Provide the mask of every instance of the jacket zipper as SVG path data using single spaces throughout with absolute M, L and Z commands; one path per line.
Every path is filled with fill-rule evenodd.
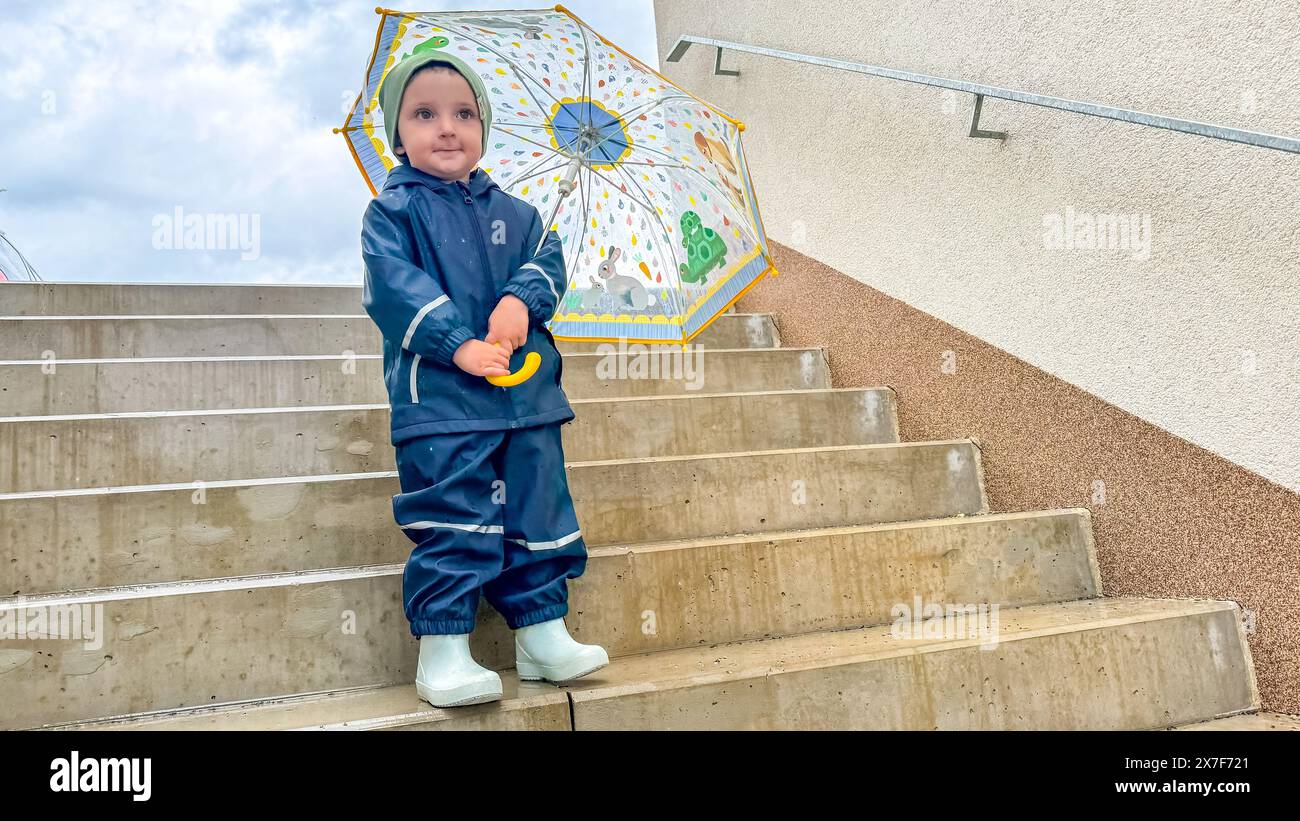
M 471 220 L 477 237 L 482 269 L 490 275 L 490 268 L 484 240 L 477 218 L 477 211 L 474 207 L 470 190 L 464 182 L 458 180 L 457 184 L 464 196 L 464 201 L 471 209 Z M 514 417 L 513 405 L 507 402 L 510 408 L 510 417 Z M 497 392 L 504 397 L 506 389 L 501 387 Z
M 419 354 L 415 354 L 410 368 L 409 391 L 412 404 L 419 404 L 418 383 L 418 369 L 423 356 Z M 472 220 L 479 240 L 479 251 L 482 265 L 487 271 L 487 260 L 482 238 L 475 214 Z M 472 199 L 469 195 L 468 188 L 461 182 L 457 180 L 457 185 L 461 187 L 464 194 L 464 201 L 472 207 Z
M 490 271 L 486 250 L 480 227 L 477 220 L 477 212 L 473 205 L 473 200 L 467 185 L 463 182 L 457 180 L 457 184 L 461 189 L 464 195 L 464 202 L 469 205 L 472 213 L 472 221 L 479 243 L 479 251 L 482 265 L 484 271 Z

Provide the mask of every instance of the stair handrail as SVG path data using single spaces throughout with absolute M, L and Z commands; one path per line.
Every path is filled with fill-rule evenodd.
M 678 62 L 693 43 L 717 48 L 714 73 L 720 76 L 739 76 L 739 71 L 721 68 L 721 58 L 724 49 L 842 70 L 975 94 L 975 107 L 969 137 L 1005 139 L 1007 133 L 982 130 L 979 121 L 984 97 L 989 97 L 1211 138 L 1300 154 L 1300 138 L 1296 138 L 1189 120 L 1152 113 L 1045 95 L 862 63 L 692 35 L 681 35 L 665 61 Z

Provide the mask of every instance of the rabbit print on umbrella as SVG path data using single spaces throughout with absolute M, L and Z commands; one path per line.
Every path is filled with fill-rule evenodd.
M 620 274 L 616 271 L 616 262 L 622 253 L 620 248 L 611 245 L 607 251 L 602 254 L 597 273 L 599 279 L 592 278 L 592 287 L 585 296 L 583 303 L 583 309 L 598 309 L 612 301 L 612 307 L 625 307 L 639 312 L 657 305 L 657 301 L 638 280 L 632 277 Z

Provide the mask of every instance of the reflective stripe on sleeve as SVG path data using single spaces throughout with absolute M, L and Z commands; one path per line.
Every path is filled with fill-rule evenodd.
M 445 528 L 461 530 L 469 532 L 490 533 L 503 533 L 503 525 L 477 525 L 458 523 L 423 521 L 400 525 L 404 529 L 412 529 L 417 530 L 435 528 Z
M 449 297 L 444 294 L 422 307 L 413 319 L 407 330 L 402 343 L 402 347 L 408 349 L 419 324 L 428 313 L 445 302 L 449 301 Z
M 560 298 L 557 292 L 554 284 L 550 277 L 541 267 L 534 263 L 530 262 L 521 266 L 520 270 L 528 268 L 538 271 L 546 282 L 558 302 Z
M 556 549 L 572 542 L 581 536 L 581 531 L 579 530 L 553 541 L 529 541 L 511 538 L 510 541 L 520 544 L 531 550 L 539 550 Z

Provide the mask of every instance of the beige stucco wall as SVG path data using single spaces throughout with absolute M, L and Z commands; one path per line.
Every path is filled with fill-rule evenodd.
M 663 61 L 680 35 L 686 32 L 1295 136 L 1300 134 L 1300 0 L 1144 3 L 1097 0 L 1022 0 L 986 5 L 947 0 L 863 0 L 848 7 L 832 3 L 655 0 L 662 73 L 746 123 L 745 144 L 767 231 L 773 239 L 989 343 L 1109 403 L 1294 491 L 1300 491 L 1300 156 L 987 99 L 981 126 L 1010 132 L 1005 142 L 967 138 L 974 98 L 969 95 L 734 52 L 724 53 L 723 67 L 740 70 L 740 77 L 713 76 L 714 50 L 696 45 L 679 64 Z M 1045 217 L 1077 214 L 1123 214 L 1150 221 L 1149 257 L 1139 236 L 1131 248 L 1047 248 Z

